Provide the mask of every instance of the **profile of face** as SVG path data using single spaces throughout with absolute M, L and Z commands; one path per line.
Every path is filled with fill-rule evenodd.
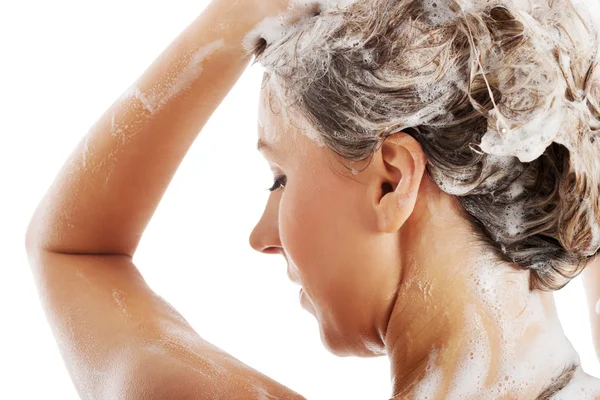
M 390 137 L 374 155 L 368 166 L 355 175 L 343 167 L 349 164 L 328 148 L 317 144 L 278 113 L 273 112 L 267 99 L 268 88 L 263 88 L 260 97 L 258 136 L 263 145 L 260 150 L 278 181 L 270 195 L 263 214 L 250 236 L 250 245 L 259 252 L 282 254 L 287 260 L 289 278 L 302 285 L 301 305 L 317 318 L 323 344 L 332 353 L 341 356 L 351 355 L 365 357 L 383 355 L 385 351 L 382 336 L 386 329 L 406 264 L 407 252 L 403 249 L 400 229 L 410 215 L 418 215 L 416 200 L 418 192 L 428 191 L 427 197 L 431 199 L 437 187 L 430 181 L 424 184 L 425 157 L 417 141 L 405 134 L 395 139 Z

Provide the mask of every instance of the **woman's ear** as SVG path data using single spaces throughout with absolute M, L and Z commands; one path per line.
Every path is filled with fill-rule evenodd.
M 391 233 L 399 230 L 414 210 L 419 189 L 426 167 L 426 157 L 419 143 L 411 136 L 403 132 L 398 132 L 387 137 L 376 154 L 377 160 L 376 181 L 379 185 L 376 195 L 375 202 L 378 229 L 383 232 Z

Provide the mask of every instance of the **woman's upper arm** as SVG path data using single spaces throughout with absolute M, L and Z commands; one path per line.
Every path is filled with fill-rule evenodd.
M 82 255 L 54 253 L 41 251 L 27 253 L 43 307 L 72 380 L 81 396 L 86 399 L 90 394 L 95 398 L 161 399 L 244 398 L 268 398 L 265 394 L 284 399 L 303 398 L 291 390 L 247 366 L 215 346 L 203 340 L 177 311 L 149 288 L 130 257 L 122 255 Z

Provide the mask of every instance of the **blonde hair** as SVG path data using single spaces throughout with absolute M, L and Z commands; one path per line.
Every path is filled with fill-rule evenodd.
M 535 0 L 530 1 L 380 0 L 357 1 L 344 8 L 315 9 L 315 15 L 297 22 L 271 43 L 262 38 L 254 44 L 255 61 L 266 67 L 265 79 L 284 106 L 299 112 L 319 134 L 313 138 L 347 160 L 360 161 L 372 156 L 389 134 L 402 130 L 419 141 L 428 159 L 428 172 L 442 190 L 457 196 L 478 237 L 502 260 L 531 271 L 531 288 L 557 290 L 578 274 L 600 248 L 600 149 L 597 135 L 600 130 L 599 34 L 583 7 L 569 1 Z

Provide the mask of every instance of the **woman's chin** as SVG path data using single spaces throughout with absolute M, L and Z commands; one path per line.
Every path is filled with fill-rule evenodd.
M 299 300 L 302 307 L 314 316 L 318 323 L 321 341 L 324 347 L 331 353 L 339 357 L 346 357 L 350 356 L 361 357 L 377 357 L 386 354 L 380 351 L 374 352 L 372 346 L 369 346 L 361 335 L 356 335 L 349 333 L 355 330 L 351 328 L 338 326 L 316 310 L 310 296 L 302 289 L 300 289 L 299 296 Z
M 368 346 L 363 337 L 359 335 L 353 335 L 351 329 L 344 330 L 332 328 L 320 320 L 318 320 L 321 341 L 326 350 L 338 357 L 350 357 L 348 356 L 368 358 L 385 355 L 385 352 L 378 351 L 374 353 L 372 346 Z M 339 334 L 339 332 L 347 332 L 344 334 Z

